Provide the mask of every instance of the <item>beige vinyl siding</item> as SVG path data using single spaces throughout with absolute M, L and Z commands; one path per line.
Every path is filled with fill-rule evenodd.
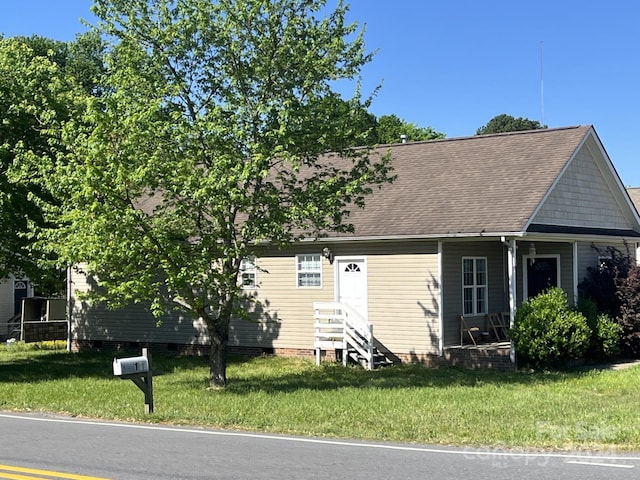
M 396 353 L 417 354 L 438 353 L 440 287 L 438 277 L 437 242 L 415 242 L 404 244 L 340 244 L 330 247 L 336 256 L 357 256 L 366 259 L 368 275 L 368 310 L 376 338 L 383 346 Z M 250 310 L 253 321 L 236 319 L 231 324 L 229 344 L 234 345 L 274 348 L 313 349 L 313 302 L 318 301 L 333 301 L 335 297 L 335 267 L 322 257 L 322 286 L 318 288 L 298 288 L 296 280 L 296 253 L 320 253 L 322 248 L 315 244 L 298 247 L 275 255 L 256 258 L 258 289 L 244 289 L 244 294 L 255 296 Z M 202 322 L 183 315 L 175 314 L 162 319 L 159 327 L 145 305 L 134 305 L 118 310 L 109 310 L 103 305 L 90 305 L 73 295 L 73 335 L 75 339 L 198 344 L 207 343 L 208 339 Z M 82 272 L 74 271 L 72 277 L 73 289 L 85 291 L 90 288 Z
M 127 342 L 175 343 L 196 345 L 208 342 L 205 326 L 201 320 L 195 320 L 185 314 L 177 312 L 157 319 L 152 316 L 147 304 L 131 304 L 125 308 L 112 310 L 108 308 L 103 304 L 94 302 L 90 303 L 78 298 L 78 292 L 85 292 L 90 290 L 92 286 L 81 269 L 71 268 L 71 285 L 72 291 L 70 308 L 72 313 L 71 335 L 73 340 L 95 340 Z
M 296 268 L 296 253 L 320 254 L 323 248 L 316 245 L 286 252 L 278 256 L 258 257 L 256 263 L 258 268 L 257 277 L 258 289 L 243 291 L 248 295 L 254 295 L 255 302 L 249 308 L 253 321 L 233 320 L 230 331 L 230 344 L 234 345 L 285 348 L 302 348 L 313 349 L 314 335 L 313 325 L 314 321 L 313 303 L 317 301 L 334 301 L 334 285 L 333 268 L 326 258 L 321 257 L 322 271 L 322 287 L 297 287 Z
M 596 147 L 588 143 L 582 147 L 548 196 L 543 206 L 537 213 L 532 223 L 555 225 L 623 229 L 631 228 L 630 220 L 622 213 L 627 211 L 629 207 L 620 204 L 620 197 L 613 194 L 619 190 L 613 183 L 610 172 L 601 169 L 600 163 L 596 161 L 591 151 Z
M 375 339 L 387 350 L 397 354 L 438 354 L 440 289 L 437 244 L 433 242 L 408 252 L 400 245 L 389 247 L 387 253 L 367 255 L 369 314 L 369 319 L 373 326 Z
M 337 244 L 330 247 L 336 257 L 355 256 L 364 258 L 367 263 L 368 283 L 368 311 L 377 341 L 394 353 L 437 353 L 437 337 L 439 328 L 438 311 L 439 300 L 437 243 L 415 243 L 402 244 L 369 244 Z M 335 297 L 335 267 L 323 258 L 323 288 L 296 288 L 295 265 L 295 253 L 321 252 L 322 248 L 305 247 L 289 251 L 278 257 L 259 258 L 257 264 L 269 273 L 258 272 L 257 308 L 254 314 L 258 321 L 253 323 L 235 321 L 232 326 L 231 343 L 237 345 L 283 348 L 313 349 L 313 301 L 333 301 Z

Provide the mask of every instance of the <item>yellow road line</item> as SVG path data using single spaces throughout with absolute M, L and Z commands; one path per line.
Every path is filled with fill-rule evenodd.
M 64 479 L 69 480 L 109 480 L 104 478 L 66 473 L 50 471 L 14 466 L 4 465 L 0 464 L 0 479 L 15 480 L 30 480 L 47 477 Z M 31 476 L 20 475 L 13 473 L 7 473 L 9 472 L 13 472 L 29 474 Z M 38 477 L 34 475 L 39 475 L 45 477 Z

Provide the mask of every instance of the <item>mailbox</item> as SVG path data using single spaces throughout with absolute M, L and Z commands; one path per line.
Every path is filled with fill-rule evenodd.
M 149 362 L 147 357 L 143 356 L 139 356 L 137 357 L 122 358 L 120 359 L 114 358 L 113 363 L 113 373 L 115 376 L 136 375 L 143 375 L 149 372 Z
M 130 379 L 144 393 L 145 399 L 145 413 L 153 413 L 153 384 L 152 380 L 153 374 L 150 365 L 152 360 L 147 348 L 142 348 L 142 356 L 117 359 L 113 358 L 113 374 L 123 379 Z

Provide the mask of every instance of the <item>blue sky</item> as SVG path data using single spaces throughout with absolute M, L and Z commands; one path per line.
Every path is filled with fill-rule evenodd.
M 371 107 L 376 115 L 393 114 L 422 126 L 430 126 L 450 137 L 471 135 L 494 116 L 502 113 L 542 121 L 550 127 L 590 124 L 594 125 L 625 186 L 640 186 L 640 26 L 640 2 L 616 0 L 585 2 L 581 0 L 539 0 L 532 2 L 509 0 L 351 0 L 350 19 L 366 25 L 365 39 L 370 50 L 378 50 L 373 62 L 363 70 L 364 93 L 370 92 L 381 82 L 382 87 Z M 89 11 L 91 0 L 0 0 L 0 32 L 7 36 L 36 34 L 66 41 L 85 29 L 78 19 L 94 20 Z

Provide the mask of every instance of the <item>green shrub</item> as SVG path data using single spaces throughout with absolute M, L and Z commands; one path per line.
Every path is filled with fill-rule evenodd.
M 56 340 L 54 341 L 43 341 L 30 343 L 26 343 L 22 341 L 9 341 L 0 343 L 0 350 L 4 350 L 18 352 L 41 350 L 66 350 L 67 346 L 67 342 L 63 340 Z
M 596 251 L 600 258 L 598 267 L 587 267 L 587 275 L 578 286 L 580 297 L 589 298 L 595 301 L 599 312 L 603 312 L 609 314 L 612 318 L 616 318 L 620 314 L 621 300 L 618 294 L 618 281 L 627 277 L 629 270 L 634 263 L 630 255 L 629 248 L 625 243 L 625 253 L 614 247 L 609 246 L 605 250 L 597 247 L 591 247 Z
M 593 299 L 581 297 L 578 299 L 577 310 L 583 314 L 591 331 L 589 347 L 585 355 L 588 359 L 600 360 L 614 356 L 619 355 L 621 351 L 621 346 L 622 328 L 608 315 L 604 313 L 599 313 L 597 304 Z
M 592 336 L 597 347 L 593 352 L 594 356 L 607 358 L 619 355 L 621 351 L 621 345 L 622 327 L 605 314 L 601 314 L 597 316 L 596 326 Z
M 513 328 L 511 334 L 518 356 L 519 362 L 538 368 L 547 367 L 555 367 L 566 365 L 569 360 L 583 357 L 589 348 L 591 336 L 591 330 L 584 315 L 572 309 L 568 303 L 566 292 L 559 288 L 552 288 L 529 300 L 524 302 L 517 311 Z
M 640 358 L 640 266 L 635 264 L 629 268 L 626 277 L 620 278 L 616 282 L 618 289 L 617 295 L 621 303 L 620 314 L 617 318 L 617 320 L 622 329 L 622 350 L 625 355 L 635 358 Z

